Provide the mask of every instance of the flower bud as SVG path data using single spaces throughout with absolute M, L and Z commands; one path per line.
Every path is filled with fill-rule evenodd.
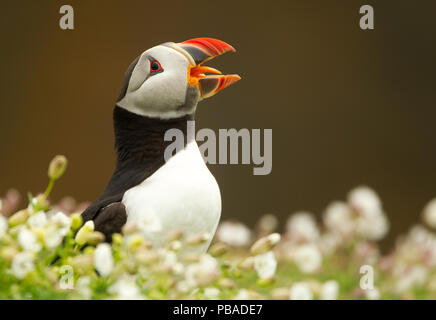
M 169 241 L 181 240 L 183 236 L 183 231 L 179 229 L 174 229 L 174 230 L 170 232 L 170 234 L 168 238 L 168 242 Z
M 114 246 L 122 246 L 124 240 L 121 234 L 117 233 L 114 233 L 112 236 L 112 242 Z
M 210 233 L 208 232 L 201 232 L 199 233 L 189 237 L 186 242 L 187 242 L 188 245 L 195 246 L 203 244 L 210 239 Z
M 18 251 L 15 247 L 7 246 L 2 249 L 0 253 L 1 257 L 7 261 L 12 262 L 15 256 L 18 252 Z
M 250 293 L 250 298 L 253 300 L 264 300 L 266 299 L 265 296 L 258 292 L 253 290 L 248 291 L 250 292 L 249 295 Z
M 238 264 L 238 268 L 244 271 L 253 271 L 254 269 L 254 257 L 248 257 L 244 259 Z
M 83 251 L 84 254 L 87 255 L 93 256 L 95 249 L 95 248 L 91 246 L 87 246 Z
M 8 234 L 3 237 L 5 237 L 9 235 L 13 237 L 16 237 L 17 236 L 19 231 L 22 229 L 22 225 L 19 225 L 9 228 L 9 230 Z
M 121 270 L 122 269 L 123 269 L 129 274 L 134 275 L 138 273 L 136 262 L 130 259 L 126 259 L 122 264 Z
M 274 283 L 275 279 L 274 277 L 269 277 L 271 278 L 259 278 L 257 282 L 258 285 L 264 287 L 268 286 Z
M 263 216 L 262 216 L 258 223 L 257 228 L 258 228 L 260 233 L 265 234 L 263 235 L 268 234 L 272 232 L 277 228 L 278 224 L 278 219 L 272 214 L 267 214 Z
M 86 242 L 92 245 L 95 245 L 104 242 L 105 238 L 104 234 L 100 232 L 96 231 L 89 233 L 86 240 Z
M 48 209 L 49 209 L 50 205 L 49 201 L 47 199 L 43 194 L 39 194 L 39 195 L 33 198 L 31 207 L 35 212 L 43 210 L 44 211 Z
M 234 266 L 231 260 L 228 259 L 222 262 L 222 266 L 223 268 L 228 270 L 234 267 Z
M 185 268 L 183 264 L 179 262 L 178 262 L 174 264 L 173 265 L 171 268 L 172 273 L 176 275 L 180 275 L 184 272 Z
M 319 282 L 315 280 L 307 280 L 306 282 L 309 287 L 311 290 L 315 295 L 319 295 L 321 292 L 322 288 L 322 284 Z
M 67 259 L 67 263 L 80 273 L 82 273 L 93 268 L 93 256 L 91 255 L 79 255 L 74 257 L 70 257 Z
M 132 235 L 129 239 L 127 244 L 129 249 L 130 250 L 134 250 L 141 246 L 141 245 L 143 242 L 143 237 L 139 235 Z
M 10 217 L 9 218 L 9 225 L 12 227 L 25 223 L 26 221 L 29 217 L 29 211 L 26 209 L 24 209 L 17 212 Z
M 136 223 L 131 222 L 127 222 L 123 227 L 122 230 L 123 235 L 130 235 L 135 233 L 139 231 L 139 230 Z
M 219 242 L 214 244 L 210 247 L 209 251 L 212 256 L 217 257 L 221 256 L 228 252 L 228 247 L 225 243 Z
M 168 248 L 168 249 L 172 251 L 177 252 L 181 249 L 182 245 L 182 243 L 180 241 L 176 240 L 171 242 L 170 241 Z
M 17 190 L 13 189 L 9 189 L 6 194 L 5 196 L 2 200 L 2 208 L 0 209 L 5 217 L 9 217 L 18 207 L 20 203 L 21 197 L 20 193 Z
M 146 265 L 154 263 L 159 259 L 159 255 L 153 250 L 149 250 L 142 248 L 141 248 L 135 253 L 135 257 L 138 263 Z
M 183 254 L 182 258 L 184 262 L 189 263 L 195 263 L 199 261 L 200 259 L 200 255 L 198 253 L 192 252 L 187 252 Z
M 82 225 L 83 224 L 83 220 L 80 213 L 75 213 L 71 215 L 71 229 L 74 231 L 78 230 Z
M 267 252 L 271 250 L 280 240 L 281 236 L 277 233 L 273 233 L 256 241 L 252 246 L 250 249 L 251 254 L 256 255 L 262 254 Z
M 52 270 L 49 269 L 45 271 L 45 274 L 50 282 L 52 283 L 50 284 L 56 285 L 58 283 L 59 279 L 57 273 Z
M 219 287 L 220 286 L 229 289 L 231 289 L 235 287 L 235 282 L 228 278 L 222 278 L 218 280 Z
M 87 241 L 88 235 L 92 233 L 94 230 L 94 223 L 91 219 L 90 221 L 87 221 L 83 226 L 77 233 L 75 239 L 76 243 L 81 246 L 82 245 L 84 245 Z
M 10 231 L 12 229 L 9 229 L 9 232 L 4 234 L 1 238 L 1 241 L 3 246 L 12 246 L 16 244 L 15 240 L 12 235 Z M 18 226 L 14 228 L 21 228 Z
M 199 275 L 197 275 L 196 280 L 199 286 L 200 287 L 204 287 L 209 285 L 214 281 L 215 281 L 218 276 L 219 276 L 219 271 L 217 270 L 213 270 L 215 271 L 203 273 Z
M 44 235 L 45 233 L 43 228 L 41 228 L 37 227 L 39 228 L 32 228 L 32 231 L 35 235 L 38 240 L 38 241 L 43 242 L 44 242 Z
M 240 278 L 242 277 L 242 273 L 240 269 L 236 268 L 231 268 L 229 271 L 232 277 L 235 278 Z
M 48 175 L 50 179 L 54 180 L 58 180 L 64 173 L 66 169 L 67 165 L 67 161 L 68 162 L 66 157 L 62 155 L 56 155 L 50 163 L 48 171 Z
M 153 246 L 151 242 L 144 239 L 143 243 L 142 243 L 141 247 L 144 247 L 146 249 L 151 249 Z
M 271 295 L 274 300 L 289 300 L 290 296 L 288 287 L 283 287 L 279 288 L 276 288 L 271 291 Z

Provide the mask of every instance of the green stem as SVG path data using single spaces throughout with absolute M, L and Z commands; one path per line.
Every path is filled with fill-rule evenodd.
M 50 179 L 49 183 L 45 191 L 44 196 L 47 199 L 52 190 L 54 186 L 55 181 L 54 179 Z

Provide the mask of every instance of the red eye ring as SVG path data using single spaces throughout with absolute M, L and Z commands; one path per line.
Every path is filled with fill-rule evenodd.
M 163 71 L 163 69 L 161 65 L 158 60 L 152 59 L 154 60 L 150 60 L 150 73 L 154 73 L 158 72 Z

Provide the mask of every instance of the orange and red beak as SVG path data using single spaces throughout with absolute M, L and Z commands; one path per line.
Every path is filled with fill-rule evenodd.
M 216 69 L 202 65 L 203 63 L 227 52 L 235 52 L 236 50 L 228 44 L 220 40 L 209 38 L 195 38 L 177 44 L 177 49 L 181 50 L 184 55 L 189 59 L 191 64 L 188 69 L 188 81 L 189 85 L 194 86 L 198 85 L 200 92 L 202 98 L 207 98 L 212 96 L 227 87 L 233 84 L 241 79 L 239 75 L 222 75 L 220 71 Z

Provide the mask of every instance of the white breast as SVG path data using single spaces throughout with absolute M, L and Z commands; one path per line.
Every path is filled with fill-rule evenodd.
M 169 159 L 167 163 L 139 185 L 126 191 L 122 201 L 125 205 L 129 221 L 136 221 L 147 238 L 158 248 L 166 244 L 168 237 L 173 230 L 182 230 L 186 236 L 206 231 L 214 234 L 218 224 L 221 212 L 221 197 L 217 182 L 206 166 L 196 143 L 192 140 L 185 149 Z M 205 251 L 209 245 L 210 241 L 199 249 Z

